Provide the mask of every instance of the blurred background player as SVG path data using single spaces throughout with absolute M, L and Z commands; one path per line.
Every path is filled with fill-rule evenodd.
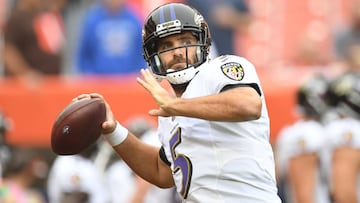
M 46 195 L 36 184 L 39 180 L 47 177 L 48 167 L 45 158 L 41 152 L 37 150 L 32 148 L 18 147 L 12 147 L 10 151 L 11 159 L 5 166 L 4 175 L 2 182 L 0 182 L 0 203 L 46 203 Z
M 0 111 L 0 183 L 1 183 L 3 175 L 3 171 L 5 166 L 10 159 L 10 150 L 7 142 L 6 141 L 6 134 L 9 128 L 9 125 L 7 119 L 4 114 L 4 113 Z
M 360 77 L 359 72 L 347 71 L 338 77 L 330 83 L 326 98 L 328 102 L 336 111 L 338 115 L 337 119 L 332 120 L 326 127 L 327 132 L 327 136 L 329 136 L 331 149 L 332 150 L 331 179 L 330 185 L 333 198 L 335 203 L 356 203 L 360 202 L 360 131 L 359 132 L 360 126 Z
M 77 72 L 80 74 L 107 75 L 122 74 L 131 74 L 138 73 L 140 69 L 146 66 L 145 61 L 142 55 L 141 34 L 142 24 L 139 17 L 136 12 L 128 7 L 126 0 L 98 0 L 86 11 L 81 28 L 78 47 L 78 51 L 76 60 L 77 68 Z
M 108 192 L 103 175 L 94 163 L 94 157 L 98 149 L 97 144 L 94 144 L 82 153 L 76 155 L 66 156 L 58 156 L 55 160 L 50 170 L 47 185 L 47 191 L 50 203 L 107 203 L 110 201 Z
M 326 134 L 322 123 L 322 119 L 326 112 L 327 108 L 324 97 L 327 89 L 328 79 L 318 73 L 302 83 L 297 91 L 297 112 L 300 116 L 298 120 L 291 125 L 285 127 L 279 134 L 276 145 L 276 155 L 278 174 L 282 195 L 284 202 L 291 203 L 303 203 L 307 202 L 326 203 L 330 203 L 330 197 L 328 187 L 327 177 L 329 165 L 328 151 L 325 147 L 327 146 L 326 141 Z

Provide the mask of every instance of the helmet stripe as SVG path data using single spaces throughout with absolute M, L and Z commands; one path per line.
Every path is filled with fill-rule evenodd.
M 164 8 L 165 7 L 161 7 L 160 10 L 160 23 L 164 23 L 165 21 Z
M 176 16 L 175 12 L 174 5 L 170 5 L 170 9 L 171 21 L 176 20 Z

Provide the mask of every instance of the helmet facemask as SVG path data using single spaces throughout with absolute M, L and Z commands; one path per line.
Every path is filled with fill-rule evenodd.
M 188 82 L 195 76 L 198 71 L 198 67 L 205 61 L 201 53 L 201 49 L 204 46 L 198 43 L 196 44 L 192 44 L 181 46 L 176 47 L 164 50 L 154 53 L 151 57 L 154 62 L 152 66 L 153 72 L 160 78 L 164 78 L 168 80 L 172 84 L 182 84 Z M 161 54 L 173 51 L 177 49 L 185 49 L 185 53 L 182 58 L 174 59 L 173 60 L 174 63 L 185 63 L 184 67 L 180 69 L 171 69 L 169 64 L 165 64 L 161 59 Z M 195 49 L 195 54 L 194 51 L 190 52 L 189 49 Z

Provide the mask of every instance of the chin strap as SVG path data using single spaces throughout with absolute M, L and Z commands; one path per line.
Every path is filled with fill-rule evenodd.
M 171 84 L 183 84 L 188 82 L 192 80 L 198 71 L 198 69 L 193 66 L 188 66 L 190 67 L 177 71 L 175 71 L 167 73 L 165 77 Z

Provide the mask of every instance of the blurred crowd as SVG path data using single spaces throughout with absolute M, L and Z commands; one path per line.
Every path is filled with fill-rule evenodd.
M 142 45 L 141 30 L 144 17 L 150 9 L 171 0 L 140 1 L 116 0 L 56 0 L 52 1 L 40 0 L 20 0 L 12 1 L 2 0 L 4 10 L 1 17 L 0 36 L 3 42 L 1 46 L 1 75 L 7 77 L 14 77 L 30 81 L 35 81 L 45 75 L 125 75 L 138 73 L 140 69 L 146 67 L 142 54 Z M 195 7 L 203 13 L 214 30 L 212 35 L 214 48 L 212 56 L 226 53 L 231 54 L 238 50 L 234 43 L 237 33 L 246 28 L 250 21 L 250 14 L 249 9 L 245 1 L 234 0 L 218 1 L 211 0 L 203 1 L 179 0 Z M 230 17 L 233 21 L 227 21 Z
M 142 20 L 138 11 L 127 5 L 125 0 L 86 1 L 82 0 L 56 0 L 52 1 L 36 0 L 8 1 L 9 12 L 2 27 L 3 49 L 3 76 L 21 78 L 28 80 L 35 80 L 44 75 L 77 74 L 127 74 L 134 73 L 145 66 L 145 62 L 142 57 L 141 38 Z
M 274 145 L 277 168 L 279 191 L 284 203 L 314 202 L 319 203 L 356 203 L 360 202 L 360 109 L 360 1 L 355 0 L 349 9 L 350 17 L 349 23 L 340 27 L 333 32 L 331 55 L 324 56 L 315 42 L 306 37 L 301 40 L 294 57 L 288 64 L 312 67 L 327 66 L 305 80 L 298 88 L 296 94 L 298 120 L 281 130 Z M 32 83 L 47 75 L 136 75 L 146 64 L 142 56 L 141 33 L 143 18 L 150 6 L 170 1 L 85 0 L 0 0 L 1 9 L 0 26 L 0 77 L 16 78 Z M 6 144 L 6 130 L 8 126 L 5 115 L 0 113 L 0 202 L 9 203 L 86 203 L 128 203 L 155 202 L 174 203 L 179 201 L 173 188 L 167 189 L 156 188 L 133 174 L 120 158 L 115 156 L 109 146 L 100 140 L 85 152 L 74 156 L 56 156 L 48 149 L 40 149 Z M 249 1 L 231 0 L 182 0 L 201 11 L 211 26 L 214 48 L 211 52 L 212 57 L 223 54 L 241 54 L 244 50 L 237 46 L 236 36 L 240 33 L 246 35 L 252 20 L 252 15 Z M 154 131 L 156 127 L 151 121 L 142 117 L 129 119 L 127 125 L 131 131 L 150 144 L 159 144 Z

